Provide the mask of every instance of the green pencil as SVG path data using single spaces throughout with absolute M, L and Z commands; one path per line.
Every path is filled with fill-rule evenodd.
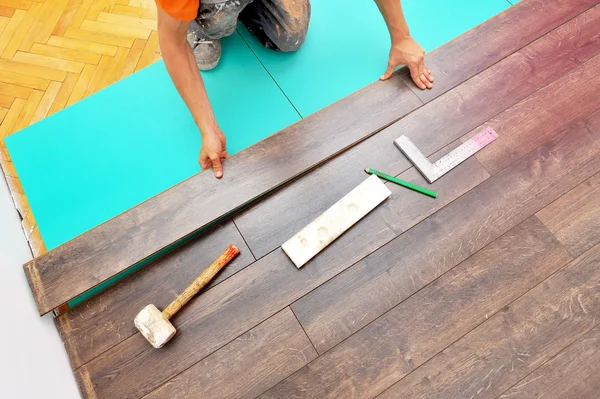
M 386 174 L 380 172 L 373 169 L 368 168 L 364 171 L 369 174 L 373 174 L 383 179 L 413 190 L 429 196 L 437 199 L 437 193 L 414 184 L 407 182 Z

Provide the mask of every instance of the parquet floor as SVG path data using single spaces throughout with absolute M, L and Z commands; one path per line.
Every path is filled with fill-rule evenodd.
M 3 141 L 5 137 L 42 119 L 86 97 L 152 63 L 160 58 L 156 25 L 156 6 L 152 0 L 0 0 L 0 161 L 16 205 L 23 219 L 23 226 L 35 256 L 46 251 L 34 218 Z

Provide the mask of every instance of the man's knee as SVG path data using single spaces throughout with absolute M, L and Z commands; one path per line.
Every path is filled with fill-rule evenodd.
M 311 12 L 310 2 L 307 0 L 305 1 L 298 1 L 292 2 L 293 6 L 281 9 L 278 23 L 272 28 L 275 32 L 270 32 L 269 36 L 279 51 L 286 52 L 292 52 L 298 50 L 305 40 L 307 34 Z
M 240 13 L 251 0 L 225 0 L 221 2 L 200 2 L 200 7 L 196 21 L 197 21 L 200 35 L 198 36 L 210 39 L 219 39 L 223 37 L 228 36 L 234 33 L 236 28 L 237 19 Z

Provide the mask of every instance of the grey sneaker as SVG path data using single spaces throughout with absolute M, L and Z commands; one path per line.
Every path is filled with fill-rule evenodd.
M 192 49 L 192 51 L 195 57 L 197 65 L 200 70 L 212 70 L 218 63 L 221 56 L 221 44 L 219 39 L 215 40 L 198 38 L 194 32 L 188 31 L 187 40 Z

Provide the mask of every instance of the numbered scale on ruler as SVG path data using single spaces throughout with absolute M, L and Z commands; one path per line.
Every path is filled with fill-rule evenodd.
M 429 183 L 432 183 L 493 141 L 498 137 L 497 133 L 491 128 L 486 128 L 434 163 L 431 163 L 419 149 L 406 136 L 402 136 L 395 140 L 395 144 L 423 175 Z

